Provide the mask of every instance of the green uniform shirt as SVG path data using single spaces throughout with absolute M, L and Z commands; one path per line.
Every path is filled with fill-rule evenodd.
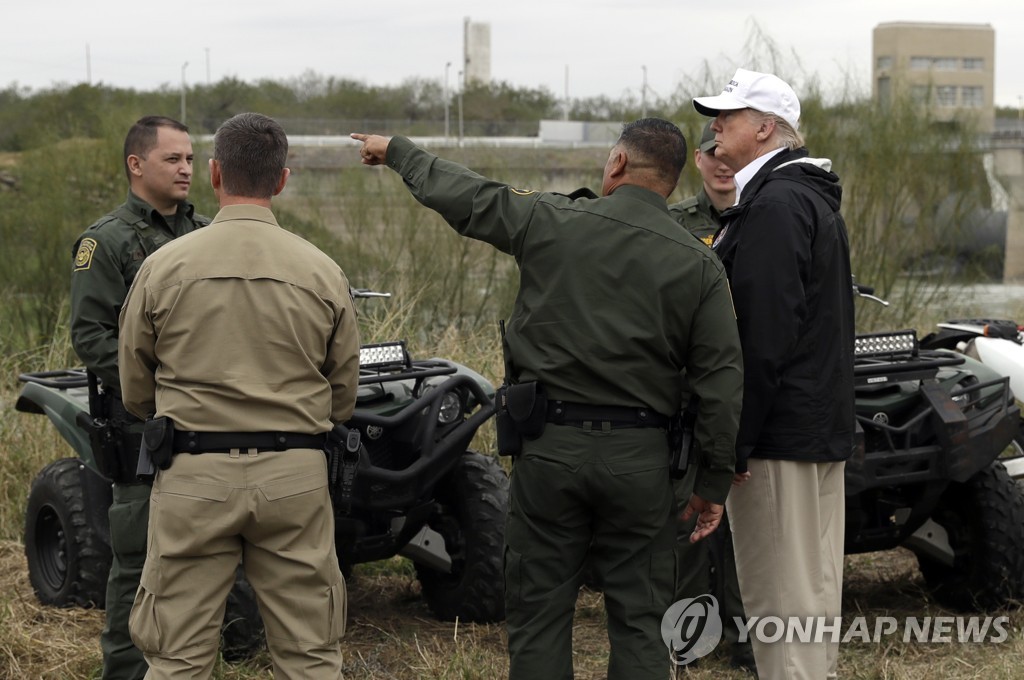
M 170 221 L 147 203 L 129 191 L 126 202 L 91 225 L 77 240 L 72 251 L 74 259 L 71 277 L 71 340 L 78 357 L 100 378 L 105 390 L 120 394 L 117 357 L 118 317 L 129 288 L 144 259 L 169 241 L 209 223 L 209 218 L 194 214 L 194 205 L 186 202 L 180 204 L 176 214 Z
M 678 203 L 669 206 L 669 211 L 672 216 L 680 224 L 709 247 L 711 246 L 714 236 L 720 225 L 720 213 L 711 203 L 702 185 L 697 195 L 686 199 Z
M 715 255 L 670 219 L 664 197 L 638 186 L 623 185 L 608 197 L 576 200 L 563 195 L 519 190 L 481 176 L 414 146 L 407 138 L 394 137 L 389 144 L 386 163 L 400 174 L 417 200 L 440 213 L 457 232 L 488 243 L 515 257 L 520 269 L 520 288 L 505 336 L 516 376 L 521 381 L 540 380 L 551 398 L 597 405 L 648 407 L 668 416 L 680 410 L 683 371 L 702 400 L 697 436 L 701 445 L 703 473 L 696 492 L 708 500 L 723 501 L 733 474 L 735 438 L 742 395 L 741 349 L 725 271 Z

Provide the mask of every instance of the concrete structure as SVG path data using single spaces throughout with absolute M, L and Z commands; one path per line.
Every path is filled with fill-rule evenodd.
M 473 23 L 467 16 L 464 21 L 464 85 L 476 84 L 481 85 L 489 85 L 491 80 L 491 56 L 490 23 Z
M 994 161 L 994 174 L 1007 193 L 1007 223 L 1003 277 L 1004 283 L 1024 283 L 1024 139 L 1013 140 L 994 141 L 992 152 Z
M 874 99 L 884 105 L 893 101 L 896 97 L 908 95 L 928 106 L 937 120 L 973 120 L 979 132 L 991 133 L 994 123 L 995 30 L 988 24 L 952 24 L 895 22 L 879 24 L 873 31 L 873 70 L 872 89 Z

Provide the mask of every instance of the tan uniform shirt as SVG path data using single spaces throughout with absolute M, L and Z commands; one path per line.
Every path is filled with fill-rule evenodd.
M 359 345 L 354 308 L 348 282 L 339 265 L 307 241 L 279 227 L 271 210 L 253 205 L 225 206 L 209 226 L 172 242 L 143 262 L 120 315 L 119 362 L 123 400 L 127 409 L 140 417 L 169 416 L 179 430 L 234 432 L 286 431 L 311 434 L 325 432 L 352 415 L 357 394 Z

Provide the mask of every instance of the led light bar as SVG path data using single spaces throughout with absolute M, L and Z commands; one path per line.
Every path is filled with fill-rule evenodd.
M 914 356 L 917 352 L 918 345 L 915 331 L 910 330 L 906 331 L 891 332 L 863 335 L 858 335 L 855 339 L 855 356 L 860 357 L 899 355 Z
M 406 349 L 404 341 L 397 342 L 361 345 L 359 363 L 361 368 L 376 369 L 403 367 L 408 364 Z

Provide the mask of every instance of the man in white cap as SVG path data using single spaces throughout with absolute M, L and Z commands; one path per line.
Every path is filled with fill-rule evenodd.
M 730 279 L 742 343 L 745 373 L 735 484 L 728 500 L 742 601 L 747 616 L 797 617 L 802 624 L 814 616 L 829 622 L 840 615 L 845 514 L 844 465 L 854 446 L 853 361 L 854 325 L 848 238 L 840 207 L 842 190 L 829 160 L 810 158 L 799 131 L 800 104 L 792 88 L 774 75 L 739 69 L 720 95 L 694 98 L 695 110 L 714 119 L 716 157 L 735 171 L 736 204 L 721 215 L 722 226 L 713 243 Z M 826 629 L 820 641 L 762 643 L 754 636 L 754 654 L 761 679 L 835 678 L 838 647 Z

